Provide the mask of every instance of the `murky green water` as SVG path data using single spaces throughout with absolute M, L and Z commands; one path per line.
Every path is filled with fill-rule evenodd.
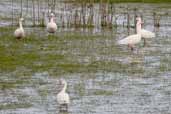
M 108 29 L 71 29 L 65 29 L 59 28 L 55 35 L 48 35 L 44 28 L 25 28 L 28 37 L 24 40 L 18 41 L 13 38 L 13 29 L 1 28 L 0 43 L 0 114 L 58 114 L 59 112 L 56 96 L 61 88 L 58 81 L 60 78 L 64 78 L 68 83 L 68 87 L 67 91 L 70 95 L 71 101 L 68 114 L 170 114 L 171 110 L 171 63 L 170 65 L 171 57 L 171 39 L 170 16 L 162 17 L 160 28 L 154 28 L 151 13 L 145 12 L 144 17 L 145 23 L 144 28 L 156 32 L 156 38 L 148 40 L 148 45 L 143 48 L 143 42 L 135 47 L 137 47 L 133 54 L 126 46 L 119 46 L 115 43 L 129 34 L 133 34 L 135 29 L 131 28 L 129 31 L 126 27 L 118 27 L 112 30 Z M 150 4 L 146 4 L 143 8 L 150 7 Z M 167 7 L 166 13 L 171 10 Z M 159 7 L 157 4 L 152 7 Z M 163 7 L 169 5 L 161 5 Z

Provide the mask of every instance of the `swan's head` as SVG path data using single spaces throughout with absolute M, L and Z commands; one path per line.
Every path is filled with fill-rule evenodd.
M 64 80 L 64 79 L 60 79 L 59 81 L 61 85 L 64 85 L 68 83 Z
M 143 24 L 141 18 L 142 17 L 138 17 L 136 18 L 137 24 Z
M 24 21 L 24 18 L 20 18 L 20 21 Z
M 142 18 L 138 17 L 135 19 L 139 22 L 142 20 L 140 19 Z
M 50 15 L 51 17 L 55 17 L 54 13 L 51 13 Z

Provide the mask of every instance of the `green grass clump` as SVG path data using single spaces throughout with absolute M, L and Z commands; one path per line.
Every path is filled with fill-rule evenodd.
M 94 93 L 94 95 L 107 95 L 105 96 L 113 95 L 113 92 L 112 91 L 102 90 L 96 90 Z
M 12 27 L 0 27 L 0 29 L 1 33 L 13 30 L 15 29 Z
M 1 82 L 0 85 L 0 90 L 2 90 L 14 88 L 16 87 L 16 83 L 14 82 Z
M 160 61 L 161 65 L 160 63 L 160 71 L 162 72 L 166 72 L 171 71 L 171 57 L 169 56 L 167 57 L 162 57 Z
M 80 96 L 84 96 L 85 94 L 85 87 L 84 83 L 78 83 L 80 84 L 76 84 L 74 87 L 74 90 L 76 90 Z
M 1 104 L 0 106 L 0 110 L 14 109 L 21 108 L 28 108 L 32 106 L 31 104 L 21 103 L 22 104 L 18 103 L 12 103 L 8 104 L 4 104 L 6 105 Z

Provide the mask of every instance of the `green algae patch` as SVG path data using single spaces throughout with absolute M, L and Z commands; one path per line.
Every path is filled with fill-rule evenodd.
M 1 104 L 0 106 L 0 110 L 4 110 L 13 109 L 24 108 L 28 108 L 32 106 L 32 104 L 23 103 L 19 104 L 21 103 L 11 103 L 9 104 L 3 104 L 5 105 Z
M 96 90 L 94 93 L 94 95 L 105 95 L 106 96 L 113 95 L 113 92 L 112 91 L 102 90 Z

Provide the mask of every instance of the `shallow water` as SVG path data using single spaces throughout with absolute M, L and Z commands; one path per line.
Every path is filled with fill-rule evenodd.
M 58 81 L 60 78 L 64 78 L 68 83 L 68 87 L 67 91 L 70 95 L 71 101 L 68 114 L 148 114 L 170 114 L 171 110 L 171 66 L 170 62 L 171 58 L 171 42 L 170 38 L 171 34 L 171 29 L 170 25 L 171 21 L 171 17 L 161 18 L 162 26 L 158 28 L 154 28 L 152 20 L 147 11 L 144 15 L 144 20 L 149 19 L 151 20 L 149 22 L 145 21 L 144 28 L 156 32 L 156 37 L 148 40 L 148 45 L 144 48 L 142 43 L 136 46 L 135 52 L 133 53 L 124 46 L 119 46 L 115 43 L 129 34 L 133 34 L 135 29 L 131 28 L 129 31 L 126 27 L 118 27 L 114 30 L 106 29 L 74 29 L 76 28 L 65 29 L 59 28 L 55 36 L 52 35 L 48 36 L 44 28 L 25 28 L 29 37 L 24 41 L 15 41 L 12 36 L 7 34 L 13 34 L 11 30 L 1 32 L 0 48 L 1 52 L 0 60 L 1 64 L 0 75 L 0 114 L 58 114 L 59 112 L 56 96 L 61 88 Z M 3 55 L 12 56 L 16 56 L 19 58 L 14 58 L 10 63 L 4 62 Z M 152 4 L 145 4 L 142 8 L 150 7 Z M 168 5 L 162 4 L 161 7 L 167 7 Z M 152 5 L 152 7 L 160 7 L 158 5 Z M 5 13 L 1 10 L 1 16 Z M 131 4 L 133 8 L 136 4 Z M 171 9 L 167 8 L 167 12 L 171 10 Z M 33 54 L 33 56 L 29 56 L 29 54 Z M 12 66 L 14 62 L 16 65 Z M 0 23 L 4 23 L 2 20 Z

